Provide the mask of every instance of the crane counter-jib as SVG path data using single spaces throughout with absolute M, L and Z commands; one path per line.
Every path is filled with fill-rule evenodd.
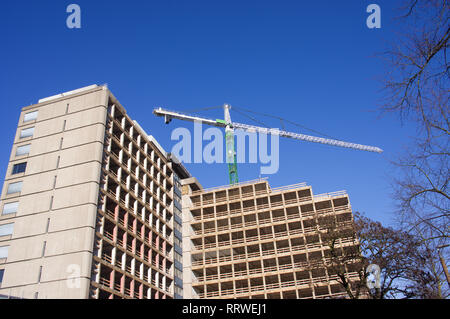
M 160 108 L 153 110 L 153 113 L 157 116 L 165 117 L 167 123 L 173 118 L 186 121 L 197 122 L 208 125 L 220 127 L 226 127 L 226 123 L 225 123 L 221 120 L 216 120 L 190 115 L 185 114 L 178 112 L 170 111 Z

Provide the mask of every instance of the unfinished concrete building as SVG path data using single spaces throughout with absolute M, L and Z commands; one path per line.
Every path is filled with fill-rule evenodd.
M 341 298 L 348 295 L 338 282 L 336 273 L 323 266 L 330 261 L 329 248 L 324 242 L 320 232 L 325 226 L 322 221 L 325 216 L 331 216 L 339 222 L 340 227 L 351 226 L 353 218 L 348 196 L 345 191 L 319 195 L 313 195 L 311 187 L 303 183 L 279 188 L 271 188 L 266 180 L 261 180 L 205 190 L 201 186 L 194 178 L 183 180 L 184 224 L 183 230 L 184 242 L 184 291 L 187 298 Z M 358 242 L 355 237 L 338 238 L 336 248 L 344 250 L 350 247 L 357 248 Z M 350 265 L 346 271 L 347 278 L 355 280 L 359 276 Z
M 22 109 L 3 188 L 0 205 L 0 295 L 14 298 L 182 298 L 181 193 L 179 180 L 190 176 L 186 170 L 131 118 L 106 86 L 96 85 L 39 100 L 39 103 Z

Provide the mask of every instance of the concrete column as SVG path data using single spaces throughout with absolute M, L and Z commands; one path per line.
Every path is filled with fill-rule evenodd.
M 142 284 L 140 284 L 138 290 L 139 288 L 138 293 L 139 291 L 139 297 L 137 298 L 142 299 L 144 298 L 144 285 Z
M 114 103 L 113 105 L 111 105 L 110 113 L 113 118 L 114 118 L 115 113 L 116 109 L 116 107 Z
M 162 252 L 164 254 L 166 254 L 166 242 L 164 239 L 162 243 L 162 249 L 163 247 Z
M 145 240 L 145 226 L 143 223 L 140 230 L 141 234 L 141 239 Z
M 137 241 L 136 243 L 137 239 L 135 238 L 133 238 L 132 241 L 131 246 L 132 244 L 132 248 L 133 254 L 136 254 L 137 250 Z
M 118 158 L 119 158 L 119 162 L 123 164 L 123 153 L 124 153 L 122 149 L 119 151 Z
M 109 288 L 113 289 L 114 290 L 115 274 L 115 270 L 112 270 L 111 274 L 110 272 L 110 279 L 109 277 L 110 283 Z
M 134 299 L 134 287 L 135 283 L 133 279 L 130 284 L 130 292 L 131 296 L 133 296 Z
M 111 256 L 112 264 L 115 265 L 116 263 L 117 248 L 116 247 L 113 247 L 112 251 L 111 249 Z
M 135 272 L 135 260 L 134 257 L 131 261 L 131 274 L 133 274 L 134 276 Z
M 139 278 L 143 280 L 144 275 L 143 270 L 144 272 L 144 265 L 142 262 L 141 265 L 139 267 L 139 271 L 140 275 Z
M 160 275 L 159 272 L 156 272 L 155 275 L 155 283 L 156 287 L 160 288 L 159 287 L 159 283 L 160 277 L 159 279 Z
M 125 275 L 122 275 L 120 281 L 120 292 L 123 294 L 125 294 Z

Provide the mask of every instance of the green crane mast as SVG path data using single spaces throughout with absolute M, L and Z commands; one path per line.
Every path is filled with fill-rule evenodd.
M 236 156 L 236 152 L 234 140 L 234 130 L 232 125 L 231 118 L 229 110 L 232 107 L 226 103 L 224 106 L 224 118 L 226 123 L 225 132 L 226 154 L 226 160 L 228 167 L 229 177 L 229 181 L 231 185 L 238 183 L 237 164 Z

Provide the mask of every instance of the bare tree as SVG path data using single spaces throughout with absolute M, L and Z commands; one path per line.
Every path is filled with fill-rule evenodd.
M 450 215 L 450 195 L 448 190 L 450 177 L 450 160 L 449 81 L 449 63 L 447 53 L 450 34 L 450 8 L 448 0 L 408 0 L 402 8 L 403 14 L 398 20 L 398 26 L 403 32 L 385 55 L 388 59 L 388 72 L 384 82 L 385 102 L 381 109 L 385 112 L 396 112 L 402 121 L 414 121 L 417 125 L 417 135 L 407 150 L 394 162 L 399 174 L 393 180 L 394 198 L 398 204 L 398 216 L 404 231 L 419 238 L 430 253 L 430 257 L 422 267 L 430 271 L 428 283 L 434 283 L 434 289 L 422 287 L 429 292 L 424 295 L 443 296 L 442 287 L 446 280 L 442 264 L 437 255 L 437 247 L 449 245 Z M 443 258 L 445 264 L 448 259 L 448 255 L 444 251 Z
M 333 215 L 323 217 L 319 218 L 318 227 L 318 233 L 327 248 L 325 252 L 325 259 L 322 264 L 328 271 L 328 273 L 337 276 L 337 280 L 344 289 L 350 299 L 358 299 L 363 296 L 367 296 L 366 282 L 367 274 L 365 270 L 368 264 L 367 259 L 363 257 L 360 251 L 359 243 L 353 222 L 340 221 Z M 357 272 L 358 278 L 352 278 L 347 275 L 351 272 Z M 341 240 L 346 240 L 346 242 L 351 244 L 344 247 L 341 244 Z
M 431 261 L 436 257 L 434 251 L 419 236 L 409 234 L 401 230 L 385 227 L 380 223 L 372 220 L 357 212 L 354 215 L 354 222 L 350 223 L 340 221 L 333 215 L 320 218 L 318 232 L 327 248 L 325 252 L 326 257 L 321 266 L 327 268 L 329 274 L 336 274 L 339 282 L 350 299 L 369 298 L 373 299 L 408 298 L 443 298 L 448 297 L 448 290 L 442 289 L 438 273 L 432 267 L 436 263 Z M 368 273 L 367 268 L 371 263 L 380 267 L 379 286 L 368 290 L 367 283 Z M 346 244 L 342 247 L 340 239 L 345 239 Z M 356 273 L 358 276 L 348 276 L 349 273 Z
M 429 247 L 429 242 L 416 234 L 412 234 L 399 229 L 384 226 L 380 223 L 369 219 L 358 213 L 355 213 L 355 229 L 360 242 L 361 255 L 366 259 L 366 264 L 375 264 L 379 266 L 381 270 L 380 277 L 380 287 L 369 291 L 371 297 L 376 299 L 397 298 L 444 298 L 449 295 L 449 291 L 442 288 L 438 272 L 433 268 L 436 263 L 436 251 Z

